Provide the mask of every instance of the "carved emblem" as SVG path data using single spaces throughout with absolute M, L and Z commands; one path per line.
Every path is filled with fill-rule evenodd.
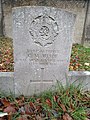
M 29 31 L 31 36 L 32 36 L 32 37 L 34 41 L 34 43 L 35 43 L 41 46 L 46 46 L 50 44 L 53 44 L 54 41 L 59 32 L 58 24 L 57 23 L 52 17 L 47 15 L 48 14 L 44 14 L 44 15 L 39 16 L 35 18 L 34 19 L 31 23 Z

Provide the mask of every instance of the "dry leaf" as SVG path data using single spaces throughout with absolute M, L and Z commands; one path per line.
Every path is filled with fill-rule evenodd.
M 4 105 L 4 107 L 10 106 L 10 102 L 5 99 L 1 99 L 1 101 Z
M 46 103 L 47 103 L 49 107 L 52 107 L 52 103 L 51 103 L 50 99 L 46 99 Z
M 14 107 L 10 106 L 9 106 L 5 108 L 4 111 L 4 112 L 11 113 L 9 112 L 14 113 L 16 112 L 16 111 Z
M 66 112 L 66 108 L 64 104 L 59 104 L 61 103 L 57 104 L 61 107 L 64 112 Z
M 58 96 L 56 94 L 54 97 L 54 101 L 57 102 L 58 98 Z
M 65 113 L 63 116 L 63 120 L 74 120 L 68 115 L 70 114 Z

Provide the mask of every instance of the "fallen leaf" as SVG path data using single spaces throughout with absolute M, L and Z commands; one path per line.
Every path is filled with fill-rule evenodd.
M 3 102 L 4 107 L 10 106 L 10 102 L 5 99 L 1 99 L 2 104 Z
M 57 102 L 58 98 L 58 96 L 56 94 L 54 97 L 54 101 Z
M 70 116 L 69 114 L 65 113 L 63 116 L 63 120 L 73 120 Z
M 52 107 L 52 103 L 51 103 L 50 99 L 46 99 L 46 103 L 47 103 L 49 107 Z
M 34 115 L 34 112 L 35 108 L 33 111 L 33 107 L 32 109 L 29 105 L 25 105 L 24 107 L 25 111 L 25 114 L 30 115 Z
M 30 107 L 33 107 L 31 108 L 36 109 L 36 107 L 33 102 L 31 102 L 29 103 Z
M 58 103 L 58 104 L 62 109 L 65 113 L 66 112 L 66 108 L 64 104 Z
M 16 111 L 14 107 L 10 106 L 9 106 L 5 108 L 4 111 L 4 112 L 11 113 L 9 112 L 14 113 L 16 112 Z

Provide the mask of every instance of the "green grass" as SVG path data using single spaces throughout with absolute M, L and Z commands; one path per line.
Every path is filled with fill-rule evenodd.
M 70 70 L 79 70 L 77 71 L 83 70 L 90 71 L 90 48 L 86 48 L 79 44 L 74 44 L 72 48 L 71 58 L 70 63 Z
M 72 84 L 68 86 L 63 86 L 62 84 L 58 83 L 58 86 L 55 88 L 57 88 L 56 92 L 51 93 L 51 91 L 44 93 L 41 98 L 42 98 L 44 102 L 43 102 L 43 106 L 45 110 L 49 110 L 47 111 L 52 113 L 51 107 L 46 103 L 45 102 L 47 100 L 51 101 L 52 105 L 52 109 L 56 111 L 57 111 L 58 108 L 58 115 L 56 116 L 59 116 L 61 118 L 60 116 L 62 116 L 66 113 L 68 113 L 68 115 L 69 115 L 75 120 L 85 120 L 86 116 L 86 111 L 85 113 L 86 108 L 83 103 L 83 102 L 87 102 L 85 101 L 83 101 L 85 97 L 81 92 L 82 92 L 81 86 L 80 84 L 77 86 L 76 86 L 73 84 Z M 56 101 L 54 97 L 57 97 L 57 99 Z M 89 99 L 88 100 L 88 104 L 90 104 Z
M 10 102 L 11 102 L 12 106 L 18 110 L 16 111 L 18 112 L 14 113 L 13 118 L 14 118 L 18 120 L 17 116 L 18 117 L 20 118 L 22 115 L 21 111 L 20 113 L 20 108 L 23 107 L 25 112 L 25 109 L 27 112 L 27 109 L 24 108 L 28 105 L 28 107 L 31 111 L 29 111 L 28 112 L 28 116 L 32 118 L 32 120 L 34 120 L 34 117 L 38 115 L 41 117 L 40 115 L 43 113 L 44 114 L 44 118 L 41 119 L 44 120 L 60 120 L 58 119 L 66 120 L 62 118 L 66 116 L 67 115 L 74 120 L 86 120 L 86 118 L 90 116 L 87 115 L 87 109 L 90 109 L 90 91 L 83 91 L 82 85 L 81 84 L 75 85 L 75 81 L 74 83 L 63 86 L 60 82 L 57 81 L 56 87 L 55 85 L 54 88 L 46 91 L 42 93 L 39 95 L 35 95 L 30 97 L 20 96 L 17 98 L 11 94 L 12 95 L 7 96 L 4 94 L 0 94 L 0 98 L 3 99 L 4 99 L 4 103 L 6 104 L 5 99 Z M 23 117 L 27 115 L 27 113 L 25 113 L 24 112 Z M 4 108 L 3 106 L 1 112 L 3 112 Z M 31 112 L 32 111 L 33 114 L 31 114 Z M 3 101 L 2 99 L 1 101 Z
M 13 46 L 12 39 L 8 38 L 4 38 L 0 37 L 0 72 L 7 72 L 14 71 L 13 60 L 14 62 L 13 57 Z

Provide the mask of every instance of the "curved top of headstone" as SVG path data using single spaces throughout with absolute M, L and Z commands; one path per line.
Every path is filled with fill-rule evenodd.
M 60 10 L 73 14 L 73 13 L 64 9 L 55 7 L 49 6 L 36 6 L 32 5 L 34 6 L 20 6 L 11 8 L 14 9 L 12 10 L 17 9 L 30 8 L 44 8 L 51 9 L 49 8 L 53 9 Z M 75 13 L 74 15 L 76 15 Z
M 22 7 L 17 7 L 13 8 L 13 15 L 14 21 L 15 21 L 18 28 L 19 28 L 20 24 L 22 26 L 27 23 L 27 25 L 29 25 L 30 26 L 29 31 L 29 32 L 31 36 L 33 40 L 34 38 L 34 43 L 38 44 L 40 46 L 49 46 L 47 45 L 52 44 L 55 39 L 58 35 L 61 29 L 58 24 L 60 24 L 59 22 L 63 23 L 64 24 L 63 27 L 65 28 L 68 22 L 68 26 L 71 28 L 72 28 L 74 23 L 75 17 L 76 15 L 71 13 L 71 12 L 66 11 L 59 8 L 50 7 L 40 6 L 24 6 Z
M 76 14 L 73 13 L 64 9 L 54 7 L 42 6 L 20 6 L 18 7 L 13 7 L 12 9 L 12 13 L 16 12 L 14 11 L 19 11 L 20 9 L 20 12 L 23 11 L 27 10 L 32 9 L 32 11 L 34 12 L 33 10 L 35 9 L 37 10 L 35 11 L 37 13 L 38 12 L 39 14 L 42 10 L 43 11 L 47 12 L 47 10 L 49 15 L 49 12 L 53 11 L 60 11 L 64 13 L 65 15 L 65 13 L 69 15 L 73 15 L 71 16 L 76 17 Z M 34 13 L 32 14 L 36 15 Z M 39 11 L 39 10 L 40 10 L 41 11 Z M 51 11 L 49 11 L 49 10 L 50 10 Z

